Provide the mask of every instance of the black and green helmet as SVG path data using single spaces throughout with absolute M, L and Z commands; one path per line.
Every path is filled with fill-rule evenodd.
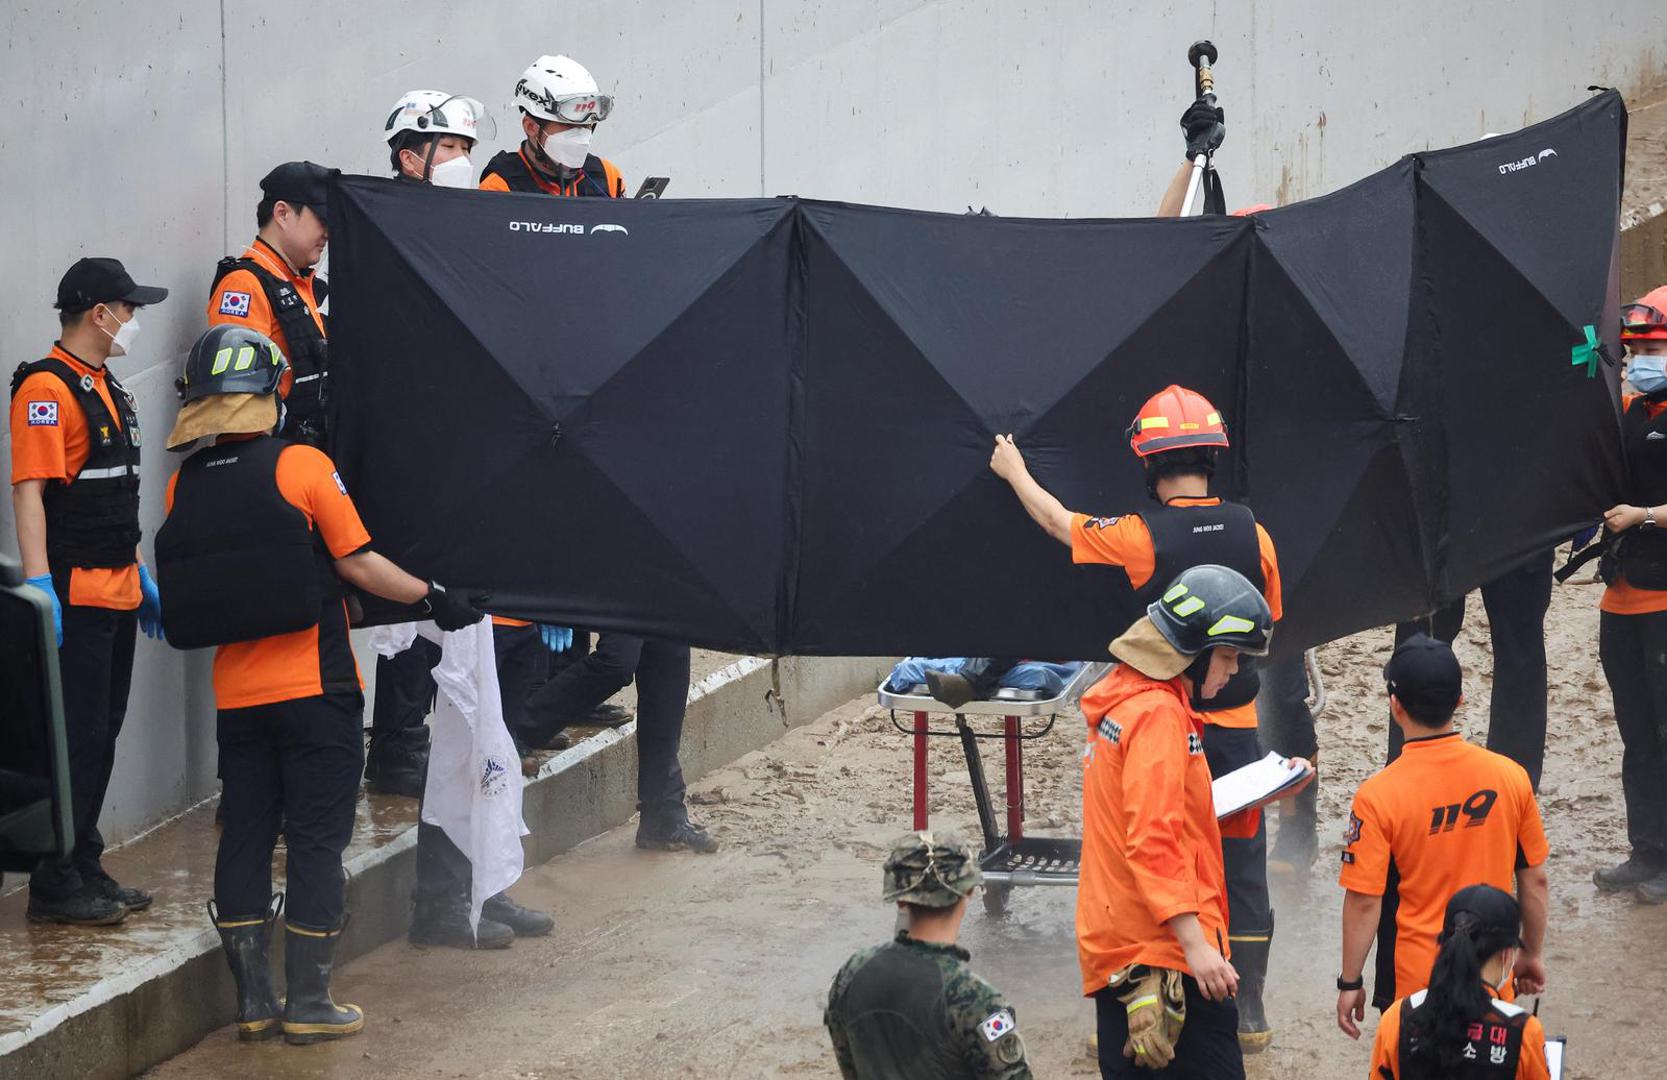
M 188 357 L 183 374 L 174 382 L 181 402 L 189 403 L 209 396 L 242 393 L 268 395 L 276 393 L 282 376 L 289 366 L 282 352 L 274 342 L 259 332 L 241 325 L 229 324 L 213 326 L 196 341 Z
M 1194 657 L 1214 647 L 1229 646 L 1254 657 L 1267 654 L 1274 621 L 1268 603 L 1259 590 L 1241 574 L 1225 566 L 1206 564 L 1184 570 L 1146 611 L 1150 619 L 1163 638 L 1181 654 Z

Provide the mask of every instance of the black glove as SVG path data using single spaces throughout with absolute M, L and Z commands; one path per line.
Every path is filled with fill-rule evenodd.
M 464 629 L 479 622 L 485 617 L 483 612 L 473 606 L 460 594 L 452 593 L 436 582 L 431 582 L 424 603 L 425 612 L 436 624 L 440 630 L 448 632 Z
M 1200 97 L 1183 114 L 1180 123 L 1185 135 L 1187 157 L 1191 159 L 1202 153 L 1213 152 L 1221 146 L 1225 138 L 1224 110 Z

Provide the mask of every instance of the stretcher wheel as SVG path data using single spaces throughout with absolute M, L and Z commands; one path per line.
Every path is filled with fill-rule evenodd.
M 1005 884 L 986 884 L 983 889 L 982 900 L 987 915 L 993 917 L 1003 917 L 1007 912 L 1012 886 Z

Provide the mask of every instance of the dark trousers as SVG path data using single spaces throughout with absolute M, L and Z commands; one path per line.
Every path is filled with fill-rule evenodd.
M 223 919 L 258 917 L 265 911 L 271 894 L 271 862 L 281 822 L 287 849 L 286 915 L 290 924 L 326 931 L 341 926 L 345 904 L 342 856 L 352 834 L 364 753 L 362 730 L 363 698 L 357 693 L 329 694 L 219 712 L 217 721 L 220 767 L 224 786 L 222 831 L 215 868 L 215 899 Z
M 131 681 L 137 622 L 136 612 L 64 604 L 63 609 L 63 642 L 59 654 L 75 842 L 69 857 L 41 860 L 31 877 L 30 890 L 45 899 L 62 899 L 82 891 L 84 876 L 102 876 L 101 856 L 105 845 L 97 825 L 113 769 L 116 742 L 124 722 Z M 61 597 L 68 596 L 68 580 L 54 581 Z
M 1554 552 L 1548 551 L 1480 587 L 1489 622 L 1493 654 L 1493 676 L 1487 747 L 1522 764 L 1536 790 L 1542 773 L 1547 722 L 1547 666 L 1544 637 L 1544 620 L 1550 601 Z M 1463 598 L 1425 618 L 1396 626 L 1396 645 L 1419 631 L 1451 643 L 1464 623 L 1465 602 Z M 1398 757 L 1403 739 L 1396 725 L 1390 723 L 1388 761 Z
M 1313 758 L 1318 748 L 1315 722 L 1307 703 L 1309 688 L 1303 657 L 1298 655 L 1264 665 L 1261 669 L 1261 686 L 1256 701 L 1259 737 L 1266 748 L 1287 757 Z
M 1616 722 L 1623 743 L 1622 782 L 1627 815 L 1627 832 L 1633 852 L 1639 857 L 1667 864 L 1667 612 L 1633 615 L 1600 613 L 1600 659 L 1611 690 Z
M 636 679 L 637 686 L 638 802 L 645 821 L 664 826 L 686 821 L 685 785 L 677 757 L 690 683 L 690 657 L 688 645 L 603 632 L 590 655 L 570 663 L 534 694 L 529 707 L 536 733 L 546 739 L 558 728 L 545 728 L 584 714 Z
M 1263 941 L 1272 936 L 1273 923 L 1266 871 L 1267 844 L 1266 815 L 1259 812 L 1255 835 L 1244 838 L 1223 836 L 1222 841 L 1224 868 L 1229 906 L 1229 933 L 1231 938 Z M 1220 776 L 1257 760 L 1262 756 L 1256 730 L 1228 728 L 1205 724 L 1203 740 L 1206 758 L 1213 776 Z
M 547 682 L 550 676 L 552 654 L 544 643 L 537 625 L 519 626 L 494 625 L 493 634 L 499 686 L 505 724 L 518 746 L 542 746 L 555 731 L 534 742 L 531 737 L 536 734 L 530 713 L 532 693 Z
M 433 707 L 437 690 L 431 670 L 440 660 L 440 645 L 419 635 L 408 649 L 392 657 L 377 657 L 376 680 L 372 712 L 372 740 L 378 740 L 405 730 L 422 726 Z
M 1238 1035 L 1238 1009 L 1232 997 L 1218 1003 L 1205 999 L 1191 975 L 1183 975 L 1187 1015 L 1175 1048 L 1175 1061 L 1159 1071 L 1137 1066 L 1132 1058 L 1122 1056 L 1128 1033 L 1126 1007 L 1109 988 L 1095 992 L 1100 1077 L 1133 1080 L 1243 1080 L 1245 1073 Z

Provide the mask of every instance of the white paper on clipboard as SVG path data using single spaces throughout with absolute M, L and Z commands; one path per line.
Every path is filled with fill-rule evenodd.
M 1564 1038 L 1547 1039 L 1545 1046 L 1545 1051 L 1550 1080 L 1562 1080 L 1564 1073 L 1564 1054 L 1566 1046 Z
M 1311 768 L 1305 759 L 1297 758 L 1287 759 L 1271 751 L 1266 757 L 1213 780 L 1212 787 L 1214 806 L 1218 820 L 1248 808 L 1270 801 L 1289 789 L 1296 787 L 1308 776 Z

